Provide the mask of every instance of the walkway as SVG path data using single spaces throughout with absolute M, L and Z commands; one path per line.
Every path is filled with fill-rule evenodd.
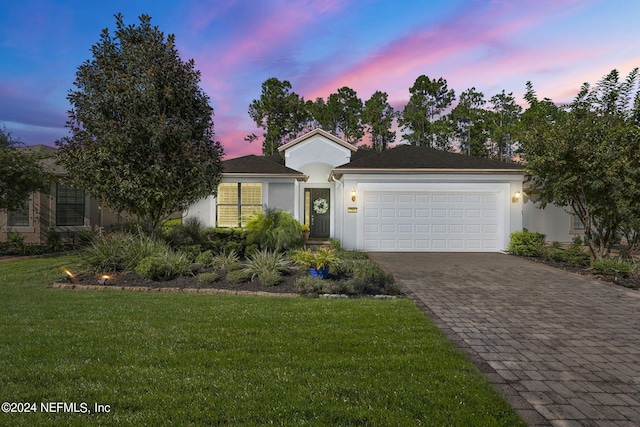
M 504 254 L 374 253 L 369 256 L 390 271 L 405 290 L 436 323 L 452 342 L 462 349 L 494 386 L 531 426 L 640 426 L 640 292 L 630 290 Z

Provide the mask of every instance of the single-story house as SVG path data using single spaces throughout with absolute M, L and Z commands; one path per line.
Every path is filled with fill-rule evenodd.
M 309 225 L 312 238 L 338 238 L 344 248 L 370 251 L 448 251 L 457 252 L 502 251 L 508 246 L 510 233 L 527 227 L 532 231 L 545 231 L 547 210 L 538 210 L 524 193 L 525 173 L 523 166 L 422 147 L 403 145 L 381 152 L 358 148 L 320 129 L 316 129 L 281 146 L 277 155 L 269 156 L 248 155 L 224 161 L 224 173 L 217 195 L 200 200 L 189 208 L 184 217 L 198 217 L 206 226 L 239 227 L 254 211 L 266 208 L 277 208 L 289 211 L 302 223 Z M 567 241 L 570 241 L 567 218 Z
M 0 210 L 0 242 L 6 241 L 11 233 L 18 233 L 24 237 L 24 242 L 28 244 L 43 244 L 47 242 L 47 237 L 51 230 L 57 232 L 64 242 L 76 242 L 78 238 L 78 233 L 83 230 L 93 230 L 97 227 L 107 227 L 121 221 L 121 217 L 109 210 L 102 208 L 97 200 L 92 198 L 81 189 L 74 188 L 56 179 L 51 185 L 48 193 L 33 192 L 26 201 L 24 209 L 7 212 Z M 44 169 L 58 176 L 64 176 L 67 172 L 60 166 L 55 163 L 56 148 L 42 145 L 21 148 L 43 152 L 46 156 L 42 164 Z

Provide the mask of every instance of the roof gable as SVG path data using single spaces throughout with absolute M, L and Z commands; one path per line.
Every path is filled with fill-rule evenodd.
M 283 145 L 278 148 L 278 152 L 282 153 L 289 149 L 317 135 L 321 136 L 337 144 L 354 152 L 357 152 L 357 147 L 319 128 L 313 130 Z

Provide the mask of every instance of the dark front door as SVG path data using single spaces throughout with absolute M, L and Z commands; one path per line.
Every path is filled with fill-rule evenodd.
M 310 236 L 313 238 L 328 238 L 330 235 L 330 189 L 307 189 L 310 197 L 306 198 L 308 201 L 307 210 L 310 214 Z

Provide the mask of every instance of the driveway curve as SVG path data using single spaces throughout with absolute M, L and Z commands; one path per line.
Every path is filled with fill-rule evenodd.
M 640 426 L 640 292 L 631 290 L 505 254 L 495 253 L 370 253 L 370 257 L 393 274 L 398 283 L 452 341 L 457 345 L 531 426 Z

